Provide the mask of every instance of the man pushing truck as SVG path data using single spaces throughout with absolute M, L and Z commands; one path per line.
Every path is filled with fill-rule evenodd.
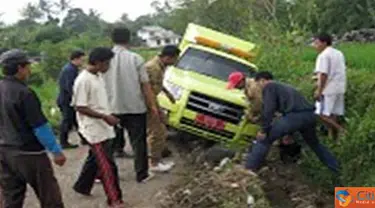
M 163 151 L 169 151 L 166 145 L 167 133 L 167 128 L 165 124 L 163 112 L 160 110 L 160 117 L 156 117 L 150 113 L 147 114 L 147 140 L 149 149 L 150 157 L 150 171 L 157 172 L 167 172 L 174 166 L 174 162 L 166 162 L 162 161 L 162 155 Z M 150 81 L 150 82 L 154 95 L 156 95 L 165 90 L 162 85 L 165 71 L 168 66 L 174 65 L 179 55 L 180 51 L 177 47 L 172 45 L 168 45 L 163 48 L 160 54 L 149 61 L 145 65 Z M 157 103 L 156 96 L 154 102 Z
M 228 78 L 228 82 L 227 89 L 231 90 L 236 88 L 244 91 L 244 93 L 248 101 L 249 107 L 247 111 L 247 115 L 246 117 L 248 121 L 254 123 L 261 124 L 261 114 L 263 102 L 262 90 L 259 84 L 255 80 L 254 78 L 246 78 L 245 75 L 239 72 L 233 72 Z M 299 159 L 301 151 L 301 146 L 294 140 L 293 135 L 285 135 L 281 140 L 279 144 L 280 156 L 281 160 L 285 163 L 291 160 L 295 162 Z M 279 118 L 282 116 L 277 113 L 275 113 L 274 117 Z

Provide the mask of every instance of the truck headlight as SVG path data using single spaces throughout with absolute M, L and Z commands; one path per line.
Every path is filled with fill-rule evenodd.
M 173 83 L 169 81 L 164 81 L 163 86 L 164 84 L 165 89 L 172 95 L 175 100 L 179 100 L 181 97 L 183 93 L 183 88 L 180 86 Z

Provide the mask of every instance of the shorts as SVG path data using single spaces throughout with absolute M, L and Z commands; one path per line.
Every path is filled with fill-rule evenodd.
M 315 113 L 315 114 L 320 115 L 329 116 L 333 115 L 340 116 L 344 115 L 344 111 L 345 107 L 344 102 L 344 94 L 334 94 L 330 95 L 323 95 L 321 99 L 321 101 L 317 101 L 315 105 L 316 108 Z

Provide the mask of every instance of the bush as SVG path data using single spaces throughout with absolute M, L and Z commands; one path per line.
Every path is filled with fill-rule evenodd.
M 87 54 L 93 48 L 99 46 L 110 46 L 110 43 L 108 39 L 101 38 L 99 39 L 96 37 L 89 34 L 82 34 L 70 39 L 65 40 L 54 45 L 51 41 L 46 41 L 39 45 L 38 49 L 42 54 L 42 58 L 41 67 L 46 79 L 52 79 L 56 80 L 62 67 L 69 61 L 69 57 L 71 52 L 78 49 L 85 51 Z
M 50 41 L 53 43 L 57 43 L 66 39 L 70 36 L 69 35 L 66 30 L 62 29 L 62 28 L 55 25 L 49 25 L 44 27 L 43 27 L 36 33 L 35 40 L 38 44 L 39 43 L 46 41 Z
M 35 63 L 31 65 L 32 70 L 31 68 L 32 73 L 28 81 L 28 84 L 35 85 L 35 86 L 39 86 L 43 85 L 46 78 L 45 77 L 45 73 L 44 73 L 40 63 Z
M 375 167 L 371 164 L 374 157 L 375 139 L 375 123 L 373 119 L 375 115 L 375 100 L 374 96 L 375 84 L 372 78 L 375 67 L 375 62 L 372 57 L 375 46 L 374 44 L 364 44 L 344 43 L 337 46 L 344 54 L 347 61 L 348 87 L 346 97 L 346 113 L 345 117 L 346 125 L 349 134 L 341 139 L 341 143 L 337 145 L 330 139 L 320 136 L 322 142 L 330 148 L 342 164 L 342 178 L 345 186 L 372 186 L 375 182 Z M 303 45 L 297 45 L 280 36 L 277 38 L 271 34 L 267 34 L 266 37 L 261 37 L 260 42 L 262 49 L 256 63 L 261 70 L 269 70 L 273 72 L 277 80 L 291 84 L 301 91 L 312 101 L 312 97 L 313 83 L 311 79 L 317 54 L 311 47 Z M 314 183 L 322 185 L 328 189 L 332 189 L 332 175 L 330 171 L 322 165 L 311 150 L 305 151 L 301 167 Z M 268 35 L 272 36 L 272 38 L 267 38 Z
M 58 91 L 56 84 L 56 82 L 52 80 L 49 80 L 45 82 L 40 86 L 34 86 L 36 85 L 31 86 L 36 92 L 42 103 L 43 111 L 48 119 L 51 125 L 55 128 L 58 126 L 61 118 L 61 116 L 57 106 L 56 102 Z
M 32 74 L 29 80 L 29 84 L 31 84 L 33 89 L 36 91 L 42 101 L 43 110 L 45 114 L 54 128 L 57 128 L 59 124 L 61 116 L 56 103 L 58 92 L 56 81 L 56 79 L 62 67 L 68 60 L 67 58 L 73 49 L 80 48 L 88 52 L 92 48 L 100 45 L 105 46 L 110 46 L 109 40 L 105 39 L 94 41 L 96 44 L 92 43 L 89 36 L 83 36 L 80 38 L 75 38 L 64 41 L 58 44 L 52 44 L 49 42 L 45 42 L 38 47 L 46 54 L 41 63 L 32 64 Z M 134 51 L 142 56 L 147 60 L 151 58 L 157 54 L 157 50 L 135 49 Z

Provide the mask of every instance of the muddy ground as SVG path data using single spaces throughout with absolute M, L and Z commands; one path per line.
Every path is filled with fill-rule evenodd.
M 156 175 L 154 179 L 144 184 L 138 184 L 135 180 L 135 175 L 133 169 L 133 163 L 132 159 L 117 159 L 117 163 L 119 168 L 121 187 L 123 191 L 124 200 L 132 206 L 132 208 L 154 208 L 157 201 L 158 195 L 159 192 L 175 182 L 184 171 L 186 167 L 183 162 L 180 155 L 176 150 L 171 158 L 168 159 L 175 161 L 176 165 L 174 169 L 168 174 L 162 174 Z M 106 198 L 101 184 L 96 184 L 92 193 L 93 197 L 85 197 L 75 193 L 72 189 L 73 184 L 77 178 L 83 162 L 87 154 L 87 147 L 83 146 L 77 149 L 69 150 L 65 151 L 68 160 L 64 167 L 59 167 L 55 166 L 55 172 L 61 188 L 66 208 L 106 208 Z M 25 202 L 25 208 L 40 208 L 39 204 L 31 188 L 28 186 L 28 195 Z M 131 152 L 131 148 L 127 147 L 127 151 Z M 77 142 L 73 133 L 72 138 Z
M 276 157 L 268 156 L 267 166 L 258 172 L 260 180 L 264 181 L 263 189 L 271 203 L 273 208 L 334 208 L 334 196 L 330 193 L 313 184 L 304 176 L 297 163 L 290 163 L 286 164 L 282 162 Z M 278 148 L 273 147 L 270 154 L 277 155 L 278 153 Z
M 297 163 L 284 164 L 278 157 L 279 150 L 275 145 L 271 150 L 267 162 L 263 168 L 257 172 L 257 176 L 255 177 L 247 172 L 244 175 L 244 170 L 242 165 L 232 161 L 228 169 L 225 169 L 223 173 L 217 173 L 215 165 L 208 164 L 209 167 L 202 167 L 202 162 L 195 162 L 199 167 L 194 169 L 193 173 L 179 181 L 169 188 L 169 193 L 163 208 L 197 207 L 212 208 L 247 208 L 247 196 L 252 195 L 255 199 L 255 203 L 252 208 L 334 208 L 334 196 L 313 184 L 309 180 L 301 171 Z M 205 154 L 210 151 L 202 150 L 199 153 L 193 152 L 191 159 L 200 158 L 205 158 Z M 186 190 L 188 190 L 189 194 L 185 194 Z M 210 170 L 210 174 L 205 172 Z M 233 183 L 237 185 L 234 188 Z M 201 191 L 199 187 L 203 187 Z
M 164 196 L 170 195 L 178 196 L 172 199 L 177 202 L 172 204 L 178 204 L 182 205 L 179 200 L 187 200 L 180 197 L 176 192 L 183 190 L 187 184 L 192 184 L 190 180 L 195 180 L 199 184 L 203 184 L 197 180 L 206 181 L 206 174 L 195 173 L 198 171 L 209 171 L 213 169 L 206 169 L 202 170 L 194 168 L 194 158 L 198 157 L 199 153 L 190 154 L 190 151 L 201 144 L 197 143 L 180 143 L 172 142 L 173 156 L 169 159 L 176 162 L 176 167 L 169 174 L 159 174 L 152 180 L 145 184 L 139 184 L 135 182 L 133 167 L 133 161 L 130 159 L 117 159 L 117 163 L 119 168 L 121 186 L 124 193 L 124 200 L 131 205 L 132 208 L 160 208 L 160 201 L 166 200 Z M 261 182 L 263 191 L 272 208 L 333 208 L 334 199 L 332 195 L 324 192 L 312 184 L 309 184 L 300 171 L 297 164 L 286 165 L 282 163 L 276 158 L 268 161 L 268 166 L 261 171 L 258 178 Z M 65 204 L 67 208 L 105 208 L 106 199 L 101 184 L 96 184 L 94 188 L 92 197 L 86 197 L 76 194 L 71 188 L 77 177 L 87 152 L 87 147 L 81 147 L 78 149 L 66 151 L 68 162 L 64 167 L 55 167 L 55 172 L 61 187 Z M 31 189 L 29 189 L 24 208 L 38 208 L 39 204 Z M 237 196 L 239 201 L 235 207 L 231 206 L 229 208 L 246 208 L 246 196 Z M 194 206 L 186 204 L 182 206 L 161 206 L 171 208 L 187 208 L 185 207 L 207 208 L 198 205 Z M 220 190 L 206 189 L 203 193 L 213 192 L 213 195 Z M 186 175 L 194 169 L 195 178 Z M 201 152 L 206 152 L 205 148 L 199 148 Z M 127 147 L 127 151 L 131 152 L 131 148 Z M 198 165 L 202 165 L 202 161 L 198 161 Z M 203 187 L 211 187 L 208 184 Z M 198 193 L 203 191 L 197 189 Z M 237 177 L 237 174 L 230 173 Z M 228 201 L 232 198 L 228 196 Z M 212 206 L 216 208 L 219 206 Z

